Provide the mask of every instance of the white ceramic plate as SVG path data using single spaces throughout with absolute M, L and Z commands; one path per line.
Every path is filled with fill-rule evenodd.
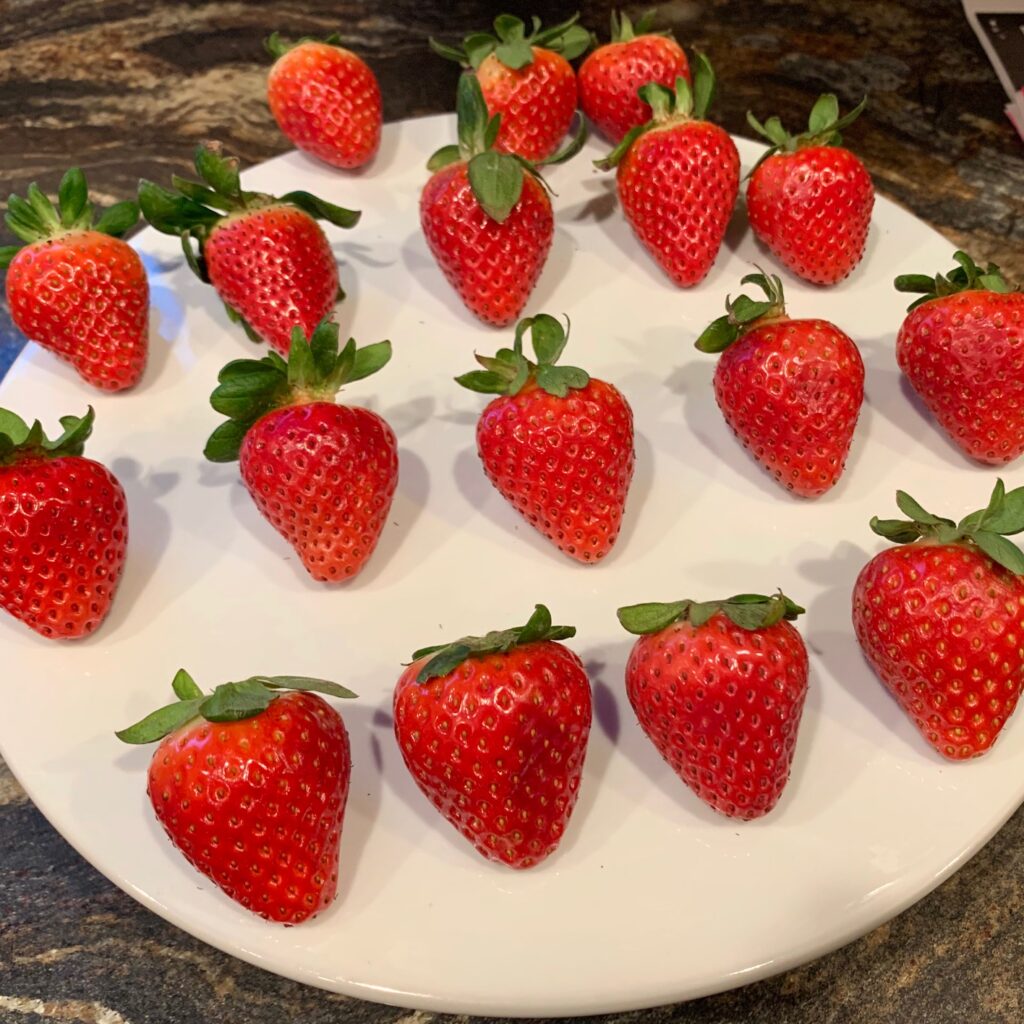
M 996 473 L 971 466 L 935 429 L 901 385 L 892 350 L 906 300 L 890 286 L 897 272 L 947 269 L 954 246 L 890 202 L 878 201 L 866 260 L 848 282 L 824 291 L 785 277 L 791 314 L 830 317 L 859 342 L 868 368 L 866 402 L 845 475 L 829 496 L 812 503 L 789 498 L 734 441 L 716 408 L 711 385 L 715 359 L 695 352 L 693 341 L 755 259 L 771 264 L 738 216 L 712 274 L 694 291 L 674 289 L 634 240 L 617 209 L 612 176 L 590 170 L 598 146 L 550 174 L 558 225 L 553 252 L 527 311 L 571 314 L 570 360 L 619 385 L 636 411 L 638 469 L 616 551 L 595 568 L 573 564 L 519 519 L 486 482 L 475 455 L 474 423 L 484 401 L 450 381 L 512 336 L 480 325 L 466 312 L 430 258 L 418 226 L 417 203 L 429 152 L 455 138 L 452 119 L 430 118 L 387 127 L 378 160 L 363 174 L 345 176 L 292 153 L 249 172 L 246 185 L 278 193 L 302 187 L 365 211 L 356 231 L 330 231 L 349 298 L 338 311 L 343 330 L 365 343 L 391 337 L 396 357 L 382 373 L 349 389 L 348 399 L 383 412 L 400 438 L 401 478 L 389 525 L 365 574 L 340 590 L 314 583 L 250 502 L 234 467 L 204 464 L 201 448 L 218 418 L 206 403 L 220 366 L 255 349 L 226 320 L 214 294 L 186 271 L 175 240 L 146 231 L 136 238 L 153 276 L 153 355 L 143 385 L 122 397 L 97 395 L 50 355 L 31 345 L 0 386 L 0 403 L 53 426 L 59 414 L 97 407 L 96 431 L 87 452 L 112 467 L 128 491 L 131 520 L 129 561 L 114 610 L 96 636 L 72 646 L 43 640 L 7 616 L 1 620 L 0 749 L 38 807 L 85 857 L 145 906 L 215 946 L 275 972 L 351 995 L 433 1010 L 510 1015 L 585 1014 L 654 1005 L 737 986 L 813 958 L 863 933 L 923 896 L 983 844 L 1024 798 L 1024 722 L 1012 722 L 989 757 L 963 766 L 945 763 L 927 747 L 863 662 L 850 627 L 850 593 L 857 571 L 882 544 L 867 528 L 871 514 L 893 515 L 897 486 L 955 518 L 985 503 Z M 143 794 L 150 749 L 126 749 L 112 733 L 170 698 L 171 675 L 183 664 L 206 686 L 260 672 L 333 677 L 362 695 L 341 707 L 353 740 L 353 780 L 342 845 L 340 898 L 316 921 L 289 930 L 252 917 L 196 873 L 165 840 Z M 559 852 L 537 869 L 520 874 L 483 861 L 427 803 L 406 773 L 389 724 L 392 686 L 415 647 L 524 621 L 537 600 L 579 631 L 574 641 L 596 690 L 596 718 L 578 806 Z M 632 640 L 616 625 L 615 607 L 638 601 L 713 597 L 780 586 L 809 609 L 799 625 L 812 654 L 810 691 L 789 786 L 773 814 L 748 825 L 714 815 L 674 776 L 641 734 L 624 695 L 622 672 Z M 747 167 L 760 148 L 739 143 Z

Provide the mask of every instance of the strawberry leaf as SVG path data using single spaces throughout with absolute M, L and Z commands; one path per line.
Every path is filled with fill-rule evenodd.
M 194 700 L 205 697 L 202 692 L 192 677 L 184 668 L 178 670 L 172 682 L 172 688 L 175 694 L 181 701 Z
M 485 59 L 493 53 L 497 45 L 497 40 L 492 36 L 486 33 L 474 33 L 464 39 L 464 51 L 465 55 L 463 62 L 467 61 L 473 69 L 478 69 Z
M 206 698 L 198 698 L 189 700 L 180 700 L 155 711 L 130 727 L 115 732 L 115 736 L 123 742 L 135 745 L 152 743 L 165 737 L 198 716 L 200 706 Z
M 361 380 L 375 373 L 388 363 L 392 356 L 392 344 L 386 340 L 356 349 L 355 356 L 351 369 L 347 377 L 346 384 Z
M 808 119 L 808 130 L 810 134 L 817 135 L 822 133 L 839 119 L 839 104 L 836 95 L 831 93 L 821 95 L 813 106 Z
M 519 200 L 523 186 L 523 170 L 516 158 L 492 150 L 475 155 L 468 164 L 468 179 L 474 194 L 484 211 L 494 220 L 500 223 L 505 221 Z
M 751 631 L 767 628 L 784 619 L 793 620 L 806 611 L 780 591 L 773 595 L 743 594 L 723 600 L 696 602 L 688 599 L 665 604 L 653 603 L 641 604 L 620 608 L 617 613 L 620 622 L 627 631 L 637 635 L 647 635 L 659 632 L 677 622 L 686 620 L 698 629 L 720 612 L 741 628 Z
M 1015 544 L 999 534 L 981 530 L 972 535 L 973 542 L 986 554 L 996 562 L 1016 575 L 1024 575 L 1024 554 Z
M 926 525 L 938 525 L 943 522 L 952 525 L 952 520 L 939 518 L 926 511 L 919 503 L 904 491 L 898 490 L 896 494 L 896 503 L 898 508 L 913 521 Z
M 251 680 L 273 689 L 283 689 L 299 691 L 320 693 L 342 699 L 352 699 L 357 698 L 357 694 L 342 685 L 326 680 L 310 677 L 284 675 L 286 676 L 255 676 Z
M 427 168 L 429 171 L 434 172 L 457 161 L 461 158 L 460 147 L 455 144 L 450 144 L 439 149 L 428 159 Z
M 60 183 L 58 193 L 58 201 L 61 223 L 64 228 L 70 229 L 74 227 L 85 212 L 88 204 L 88 191 L 85 177 L 80 168 L 71 168 L 65 174 Z M 91 221 L 91 217 L 86 218 Z
M 297 190 L 285 194 L 280 197 L 280 201 L 297 207 L 316 219 L 325 220 L 338 227 L 347 228 L 354 227 L 359 221 L 361 217 L 361 211 L 353 211 L 328 202 L 315 195 L 303 190 Z
M 113 237 L 120 237 L 137 224 L 139 216 L 139 207 L 134 201 L 123 201 L 112 206 L 103 212 L 95 224 L 93 229 Z

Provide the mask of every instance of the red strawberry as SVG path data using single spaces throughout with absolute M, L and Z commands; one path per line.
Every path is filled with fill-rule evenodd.
M 337 33 L 322 41 L 307 38 L 291 44 L 274 32 L 265 43 L 267 50 L 276 59 L 268 78 L 268 100 L 271 111 L 282 133 L 300 149 L 336 167 L 355 168 L 367 163 L 378 150 L 382 124 L 382 102 L 378 82 L 371 69 L 354 53 L 342 47 Z
M 790 319 L 786 313 L 781 279 L 760 273 L 745 276 L 742 283 L 753 283 L 764 289 L 768 301 L 754 301 L 743 295 L 726 303 L 729 313 L 710 324 L 695 344 L 701 352 L 723 353 L 716 368 L 714 383 L 717 403 L 733 432 L 759 463 L 786 489 L 802 497 L 819 497 L 835 485 L 843 471 L 864 396 L 864 366 L 858 348 L 846 334 L 825 319 Z
M 626 692 L 642 729 L 679 777 L 710 807 L 730 817 L 750 820 L 773 810 L 787 784 L 808 684 L 808 654 L 798 631 L 789 623 L 805 611 L 780 593 L 774 596 L 741 595 L 722 601 L 637 605 L 618 609 L 619 622 L 630 632 L 642 637 L 634 644 L 626 669 Z
M 723 129 L 703 119 L 714 91 L 714 74 L 706 58 L 699 54 L 693 88 L 682 75 L 676 81 L 675 94 L 659 84 L 644 85 L 639 94 L 654 108 L 653 120 L 631 130 L 612 154 L 595 164 L 604 170 L 617 166 L 617 187 L 623 211 L 639 240 L 676 284 L 685 288 L 701 281 L 711 269 L 722 243 L 736 200 L 739 182 L 739 156 L 733 141 Z
M 673 90 L 678 76 L 690 80 L 690 70 L 684 51 L 668 32 L 652 32 L 650 13 L 639 20 L 635 29 L 627 14 L 611 13 L 611 41 L 590 53 L 579 69 L 578 80 L 580 102 L 583 112 L 605 137 L 617 144 L 632 128 L 645 124 L 652 117 L 652 109 L 638 94 L 639 88 L 653 82 Z
M 342 717 L 313 691 L 344 699 L 356 694 L 328 681 L 298 677 L 256 677 L 219 686 L 206 696 L 186 671 L 180 669 L 172 684 L 178 700 L 115 735 L 125 743 L 144 744 L 162 740 L 149 765 L 147 792 L 157 817 L 170 839 L 188 861 L 234 900 L 261 917 L 286 924 L 298 924 L 326 909 L 336 897 L 340 840 L 351 771 L 349 740 Z
M 459 84 L 459 145 L 446 146 L 433 155 L 427 167 L 434 173 L 424 188 L 420 202 L 421 224 L 429 247 L 447 279 L 455 287 L 468 309 L 490 325 L 505 326 L 515 321 L 523 309 L 547 259 L 555 229 L 550 201 L 535 168 L 517 158 L 495 152 L 492 148 L 498 118 L 489 119 L 478 84 L 472 76 L 463 76 Z M 569 159 L 583 144 L 585 133 L 581 132 L 568 146 L 548 163 Z
M 748 123 L 773 144 L 750 175 L 747 191 L 748 218 L 756 235 L 789 270 L 815 284 L 831 285 L 850 275 L 863 256 L 874 202 L 874 189 L 870 176 L 859 158 L 841 145 L 841 132 L 863 112 L 866 100 L 841 119 L 836 96 L 829 94 L 821 96 L 810 113 L 808 131 L 796 136 L 789 135 L 775 116 L 762 124 L 748 112 Z
M 34 183 L 28 187 L 28 201 L 11 195 L 5 221 L 10 231 L 27 244 L 0 247 L 0 269 L 7 268 L 6 293 L 14 324 L 29 338 L 71 364 L 86 382 L 104 390 L 117 391 L 136 385 L 146 366 L 148 348 L 149 285 L 139 254 L 118 237 L 135 225 L 139 210 L 134 202 L 120 202 L 95 219 L 83 171 L 74 167 L 65 174 L 59 186 L 59 203 L 56 209 Z
M 1024 343 L 1024 293 L 1011 290 L 993 263 L 983 272 L 965 252 L 953 254 L 959 266 L 947 275 L 906 275 L 896 278 L 897 290 L 925 294 L 911 305 L 897 337 L 896 354 L 900 369 L 953 442 L 972 458 L 995 466 L 1015 460 L 1024 452 L 1024 374 L 1020 351 Z
M 73 639 L 87 636 L 96 629 L 108 613 L 124 568 L 128 531 L 127 504 L 122 486 L 106 467 L 81 455 L 95 418 L 91 407 L 84 417 L 63 417 L 63 434 L 53 442 L 46 438 L 38 421 L 29 427 L 15 414 L 0 408 L 0 605 L 44 637 Z
M 455 379 L 464 386 L 479 393 L 500 395 L 482 412 L 477 428 L 478 451 L 487 476 L 506 500 L 567 555 L 582 562 L 596 562 L 610 551 L 618 535 L 634 467 L 633 414 L 624 396 L 612 385 L 596 379 L 577 367 L 555 365 L 567 342 L 567 333 L 553 317 L 542 314 L 522 320 L 517 326 L 513 349 L 501 349 L 495 358 L 476 356 L 484 370 L 472 371 Z M 529 329 L 538 363 L 530 362 L 522 353 L 522 338 Z
M 210 402 L 215 409 L 230 418 L 211 434 L 204 453 L 213 462 L 239 461 L 243 481 L 262 515 L 293 546 L 309 573 L 318 581 L 339 582 L 356 576 L 376 547 L 396 490 L 398 475 L 397 442 L 387 421 L 365 408 L 335 404 L 334 396 L 343 385 L 365 378 L 385 365 L 391 357 L 390 341 L 358 349 L 351 338 L 339 355 L 337 325 L 326 321 L 318 326 L 308 343 L 296 327 L 288 363 L 273 352 L 261 360 L 235 360 L 224 367 Z
M 430 44 L 436 53 L 474 71 L 482 91 L 489 115 L 502 115 L 494 144 L 498 150 L 519 155 L 532 162 L 544 161 L 553 154 L 569 130 L 577 104 L 576 78 L 569 61 L 584 52 L 591 43 L 590 33 L 577 24 L 578 14 L 558 25 L 542 31 L 539 19 L 534 18 L 530 35 L 521 19 L 503 13 L 494 20 L 495 34 L 477 33 L 467 36 L 461 49 L 431 39 Z
M 529 868 L 556 850 L 576 802 L 592 719 L 591 690 L 580 658 L 556 641 L 575 636 L 574 627 L 553 626 L 549 610 L 539 604 L 527 625 L 418 651 L 396 685 L 394 700 L 395 735 L 407 767 L 426 797 L 486 858 L 517 868 Z
M 998 480 L 987 508 L 967 516 L 958 524 L 927 512 L 905 492 L 897 491 L 897 505 L 910 521 L 871 519 L 872 531 L 902 546 L 879 552 L 861 571 L 853 591 L 853 623 L 857 638 L 869 663 L 927 740 L 941 754 L 956 761 L 977 756 L 989 750 L 1015 709 L 1024 681 L 1024 659 L 1019 638 L 1024 627 L 1024 555 L 1006 536 L 1024 531 L 1024 487 L 1007 493 Z
M 218 148 L 200 146 L 194 163 L 204 185 L 174 176 L 175 193 L 146 181 L 140 182 L 139 201 L 145 218 L 159 231 L 180 236 L 190 265 L 199 278 L 212 284 L 224 303 L 230 319 L 242 323 L 251 339 L 266 341 L 283 355 L 288 354 L 292 328 L 298 326 L 307 338 L 343 295 L 339 288 L 337 267 L 328 241 L 315 219 L 321 218 L 343 228 L 356 225 L 360 213 L 343 209 L 301 190 L 278 197 L 241 190 L 237 159 L 220 157 Z M 198 242 L 198 255 L 193 251 L 192 242 Z

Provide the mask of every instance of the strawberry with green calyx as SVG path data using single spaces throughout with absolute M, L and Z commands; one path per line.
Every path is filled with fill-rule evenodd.
M 117 391 L 136 385 L 145 369 L 148 350 L 149 286 L 139 254 L 120 238 L 138 221 L 138 206 L 128 201 L 115 204 L 98 216 L 88 197 L 86 178 L 78 167 L 66 171 L 60 183 L 56 208 L 34 182 L 27 188 L 27 200 L 11 194 L 5 219 L 8 229 L 24 243 L 0 247 L 0 269 L 6 269 L 6 295 L 14 324 L 30 339 L 72 365 L 83 379 L 102 390 Z
M 617 144 L 631 128 L 650 121 L 652 109 L 640 96 L 638 90 L 652 81 L 672 90 L 678 77 L 690 79 L 689 65 L 683 50 L 668 31 L 655 31 L 652 27 L 655 11 L 647 12 L 634 26 L 626 12 L 611 12 L 611 41 L 591 52 L 581 66 L 577 75 L 581 108 L 588 119 L 606 137 Z
M 145 219 L 160 232 L 180 236 L 188 263 L 200 279 L 213 285 L 233 322 L 241 322 L 250 338 L 266 341 L 284 356 L 288 351 L 292 328 L 298 326 L 308 338 L 319 322 L 330 313 L 340 296 L 337 266 L 327 238 L 316 222 L 320 218 L 340 227 L 353 227 L 361 214 L 333 205 L 305 191 L 293 191 L 279 197 L 241 189 L 237 158 L 223 157 L 218 146 L 199 146 L 194 161 L 201 183 L 173 176 L 174 192 L 147 181 L 140 182 L 139 201 Z
M 704 352 L 721 354 L 714 376 L 715 398 L 730 428 L 759 463 L 786 489 L 802 497 L 818 497 L 836 485 L 843 471 L 864 397 L 864 365 L 857 346 L 843 331 L 824 319 L 790 319 L 786 312 L 781 279 L 760 272 L 743 277 L 743 284 L 754 284 L 765 292 L 766 300 L 754 300 L 743 294 L 726 302 L 727 315 L 712 322 L 699 337 L 695 347 Z
M 952 441 L 970 457 L 993 466 L 1010 462 L 1024 453 L 1024 384 L 1019 353 L 1024 341 L 1024 292 L 1012 289 L 994 263 L 982 269 L 963 251 L 953 254 L 958 266 L 946 275 L 902 275 L 895 280 L 897 290 L 921 295 L 910 306 L 896 341 L 896 357 L 902 372 Z
M 840 116 L 838 100 L 832 93 L 820 96 L 810 113 L 807 132 L 790 136 L 776 116 L 762 124 L 749 112 L 747 118 L 749 125 L 772 144 L 751 173 L 747 191 L 748 218 L 756 235 L 789 270 L 814 283 L 828 285 L 841 281 L 851 273 L 863 257 L 874 201 L 874 188 L 869 174 L 860 159 L 842 145 L 842 133 L 865 110 L 866 98 L 845 116 Z
M 328 907 L 336 896 L 341 832 L 351 773 L 349 738 L 342 717 L 317 694 L 354 699 L 352 691 L 326 680 L 292 676 L 260 676 L 221 685 L 206 695 L 183 668 L 172 681 L 177 700 L 116 734 L 126 744 L 145 744 L 160 741 L 149 766 L 147 793 L 157 817 L 172 843 L 198 871 L 247 909 L 268 920 L 297 925 Z
M 472 313 L 487 323 L 502 327 L 515 321 L 524 308 L 548 256 L 554 234 L 554 218 L 546 188 L 534 163 L 493 149 L 501 115 L 489 116 L 478 84 L 473 76 L 462 76 L 458 89 L 458 144 L 445 146 L 432 156 L 427 167 L 434 173 L 423 189 L 420 202 L 421 225 L 429 247 L 444 274 Z M 580 151 L 586 136 L 583 124 L 577 136 L 546 163 L 564 162 Z
M 745 594 L 718 601 L 639 604 L 618 609 L 618 620 L 627 631 L 639 636 L 625 668 L 627 695 L 644 732 L 680 778 L 709 806 L 728 817 L 750 820 L 773 810 L 788 780 L 808 683 L 808 654 L 799 633 L 790 623 L 805 611 L 780 592 L 772 596 Z
M 433 805 L 486 858 L 514 868 L 530 868 L 552 854 L 562 838 L 577 798 L 592 720 L 591 688 L 579 657 L 559 642 L 575 635 L 575 627 L 553 625 L 548 608 L 538 604 L 526 625 L 418 650 L 395 686 L 394 723 L 396 739 L 410 774 Z
M 478 452 L 487 476 L 498 491 L 527 521 L 569 556 L 586 564 L 598 561 L 610 551 L 618 536 L 635 462 L 632 410 L 623 395 L 612 385 L 592 377 L 578 367 L 556 365 L 568 341 L 568 333 L 552 316 L 541 314 L 518 322 L 512 349 L 500 349 L 495 357 L 476 356 L 483 368 L 455 378 L 459 384 L 478 393 L 498 395 L 483 411 L 477 425 Z M 537 362 L 523 355 L 523 337 L 529 330 Z
M 530 161 L 543 161 L 554 153 L 569 130 L 577 104 L 576 78 L 569 61 L 583 53 L 591 43 L 590 33 L 577 24 L 578 14 L 553 27 L 542 29 L 538 18 L 532 18 L 532 30 L 528 35 L 523 20 L 503 13 L 494 20 L 494 34 L 476 33 L 466 37 L 462 47 L 454 47 L 431 39 L 430 44 L 435 53 L 460 64 L 479 82 L 489 115 L 502 115 L 494 142 L 497 150 L 519 155 Z
M 959 523 L 931 514 L 905 492 L 897 491 L 897 504 L 907 520 L 871 520 L 872 531 L 897 545 L 874 556 L 859 574 L 853 593 L 853 625 L 862 650 L 877 675 L 933 748 L 954 761 L 979 756 L 991 747 L 1015 709 L 1024 681 L 1024 659 L 1019 638 L 1024 627 L 1024 553 L 1006 537 L 1024 532 L 1024 487 L 1007 492 L 999 479 L 986 508 L 965 516 Z
M 738 194 L 740 161 L 734 142 L 722 128 L 704 119 L 715 90 L 715 75 L 706 57 L 698 53 L 692 87 L 686 77 L 678 76 L 674 91 L 653 82 L 640 88 L 638 95 L 652 107 L 653 115 L 649 122 L 633 127 L 608 157 L 594 163 L 599 169 L 617 168 L 617 187 L 623 211 L 639 240 L 677 285 L 688 288 L 703 279 L 712 267 L 722 243 Z
M 75 639 L 90 635 L 108 615 L 124 569 L 128 532 L 127 500 L 119 481 L 104 465 L 82 456 L 95 415 L 91 407 L 83 417 L 61 417 L 62 435 L 49 441 L 38 420 L 30 426 L 14 413 L 0 408 L 0 606 L 44 637 Z
M 353 338 L 338 352 L 338 325 L 325 320 L 317 327 L 308 343 L 296 326 L 287 362 L 274 352 L 259 360 L 235 360 L 223 368 L 210 401 L 214 409 L 228 417 L 210 436 L 203 454 L 213 462 L 239 461 L 242 478 L 259 511 L 295 549 L 309 573 L 320 582 L 337 582 L 352 578 L 362 569 L 377 544 L 395 493 L 398 477 L 397 445 L 394 433 L 382 417 L 364 408 L 334 403 L 340 387 L 372 375 L 391 358 L 391 344 L 385 341 L 358 349 Z

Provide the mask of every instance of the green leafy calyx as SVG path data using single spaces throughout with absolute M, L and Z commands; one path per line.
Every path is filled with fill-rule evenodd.
M 293 328 L 288 361 L 272 351 L 260 360 L 244 359 L 231 361 L 218 374 L 218 385 L 210 397 L 212 408 L 229 418 L 213 431 L 203 453 L 212 462 L 228 462 L 236 460 L 246 433 L 257 420 L 273 409 L 316 401 L 332 402 L 342 386 L 367 377 L 381 369 L 391 359 L 392 349 L 389 340 L 359 348 L 351 337 L 339 353 L 339 326 L 325 319 L 317 327 L 308 341 L 299 327 Z
M 743 594 L 720 600 L 697 602 L 688 599 L 669 603 L 645 603 L 619 608 L 617 614 L 620 623 L 627 631 L 636 635 L 644 635 L 656 633 L 678 622 L 686 621 L 697 627 L 704 625 L 716 614 L 720 612 L 736 625 L 745 630 L 754 631 L 770 627 L 785 619 L 793 621 L 806 611 L 780 591 L 773 595 Z
M 294 40 L 288 40 L 275 31 L 264 42 L 264 47 L 269 54 L 276 59 L 293 49 L 304 43 L 320 43 L 342 48 L 342 41 L 339 33 L 333 33 L 326 37 L 322 38 L 310 36 L 304 36 Z
M 28 186 L 26 199 L 13 194 L 9 197 L 7 210 L 4 220 L 9 230 L 25 244 L 51 239 L 72 231 L 94 230 L 118 238 L 137 224 L 139 209 L 134 201 L 119 202 L 100 214 L 89 200 L 87 184 L 84 174 L 79 168 L 71 168 L 64 175 L 59 186 L 56 206 L 42 191 L 35 182 Z M 0 269 L 6 268 L 23 245 L 0 246 Z
M 970 513 L 958 523 L 946 518 L 936 516 L 926 510 L 906 492 L 897 491 L 896 504 L 908 519 L 882 520 L 874 516 L 869 523 L 873 532 L 897 544 L 912 543 L 923 539 L 941 544 L 961 543 L 974 545 L 1000 565 L 1017 575 L 1024 575 L 1024 554 L 1017 545 L 1006 538 L 1024 531 L 1024 486 L 1007 492 L 1002 480 L 998 478 L 986 508 Z
M 457 383 L 477 393 L 504 395 L 515 395 L 532 383 L 551 395 L 564 399 L 571 390 L 586 387 L 590 380 L 589 374 L 577 367 L 556 365 L 567 343 L 569 334 L 569 321 L 567 316 L 565 328 L 553 317 L 546 313 L 520 320 L 516 327 L 513 348 L 501 348 L 494 357 L 476 356 L 476 360 L 484 369 L 471 371 L 456 378 Z M 535 363 L 523 355 L 523 336 L 530 331 L 532 346 L 537 358 Z
M 777 116 L 771 117 L 762 124 L 751 112 L 747 112 L 747 122 L 757 133 L 769 141 L 770 147 L 761 157 L 757 165 L 776 153 L 791 153 L 803 148 L 814 146 L 842 146 L 842 132 L 860 116 L 867 104 L 866 96 L 846 115 L 840 116 L 838 98 L 833 94 L 822 94 L 815 103 L 809 116 L 807 130 L 796 135 L 788 133 Z
M 727 297 L 726 303 L 727 315 L 713 320 L 694 343 L 698 350 L 709 353 L 718 353 L 726 349 L 745 333 L 768 322 L 778 320 L 786 317 L 782 280 L 776 275 L 768 275 L 758 267 L 758 272 L 741 278 L 741 284 L 753 284 L 765 292 L 766 300 L 752 299 L 742 294 L 735 298 Z
M 86 441 L 91 433 L 94 420 L 94 410 L 90 406 L 83 417 L 67 416 L 61 418 L 62 433 L 53 440 L 47 438 L 39 421 L 35 420 L 30 426 L 16 414 L 0 407 L 0 466 L 10 465 L 27 458 L 55 458 L 82 455 Z
M 659 35 L 672 38 L 672 33 L 668 30 L 653 30 L 653 23 L 658 11 L 655 8 L 644 13 L 634 25 L 628 15 L 624 12 L 612 11 L 610 17 L 611 27 L 610 42 L 615 43 L 628 42 L 638 37 L 648 35 Z
M 633 126 L 607 157 L 594 161 L 594 165 L 601 170 L 608 170 L 617 166 L 641 136 L 655 129 L 668 127 L 689 121 L 703 121 L 716 91 L 716 76 L 706 55 L 698 51 L 695 55 L 692 86 L 682 75 L 677 77 L 674 91 L 658 83 L 651 82 L 638 89 L 638 95 L 652 108 L 652 118 L 644 124 Z
M 492 54 L 505 66 L 514 70 L 521 70 L 534 62 L 533 47 L 544 48 L 560 54 L 568 61 L 580 55 L 591 45 L 592 35 L 578 23 L 580 14 L 576 13 L 565 21 L 544 30 L 539 18 L 533 16 L 531 31 L 527 32 L 525 22 L 509 14 L 502 14 L 494 19 L 494 33 L 480 32 L 465 36 L 461 47 L 446 44 L 432 38 L 428 42 L 434 52 L 440 56 L 475 70 Z
M 197 718 L 216 723 L 232 722 L 254 717 L 264 711 L 284 691 L 302 691 L 319 693 L 338 698 L 353 698 L 358 696 L 341 685 L 322 679 L 294 676 L 255 676 L 242 681 L 222 684 L 209 695 L 203 693 L 190 674 L 181 668 L 175 676 L 171 686 L 178 700 L 153 712 L 135 724 L 114 733 L 123 742 L 136 745 L 152 743 L 161 739 Z
M 997 265 L 990 263 L 982 270 L 967 253 L 958 250 L 953 257 L 958 266 L 946 274 L 937 274 L 933 277 L 921 274 L 899 275 L 894 282 L 897 291 L 920 295 L 908 308 L 909 311 L 930 300 L 969 290 L 984 290 L 1005 294 L 1015 290 L 1006 281 Z
M 482 657 L 498 653 L 506 653 L 516 647 L 543 641 L 559 641 L 573 637 L 576 632 L 575 627 L 553 625 L 550 612 L 544 605 L 538 604 L 527 623 L 523 626 L 488 633 L 484 636 L 468 636 L 447 644 L 431 646 L 414 652 L 413 662 L 432 655 L 420 669 L 416 677 L 417 683 L 423 684 L 437 677 L 447 675 L 469 658 Z

